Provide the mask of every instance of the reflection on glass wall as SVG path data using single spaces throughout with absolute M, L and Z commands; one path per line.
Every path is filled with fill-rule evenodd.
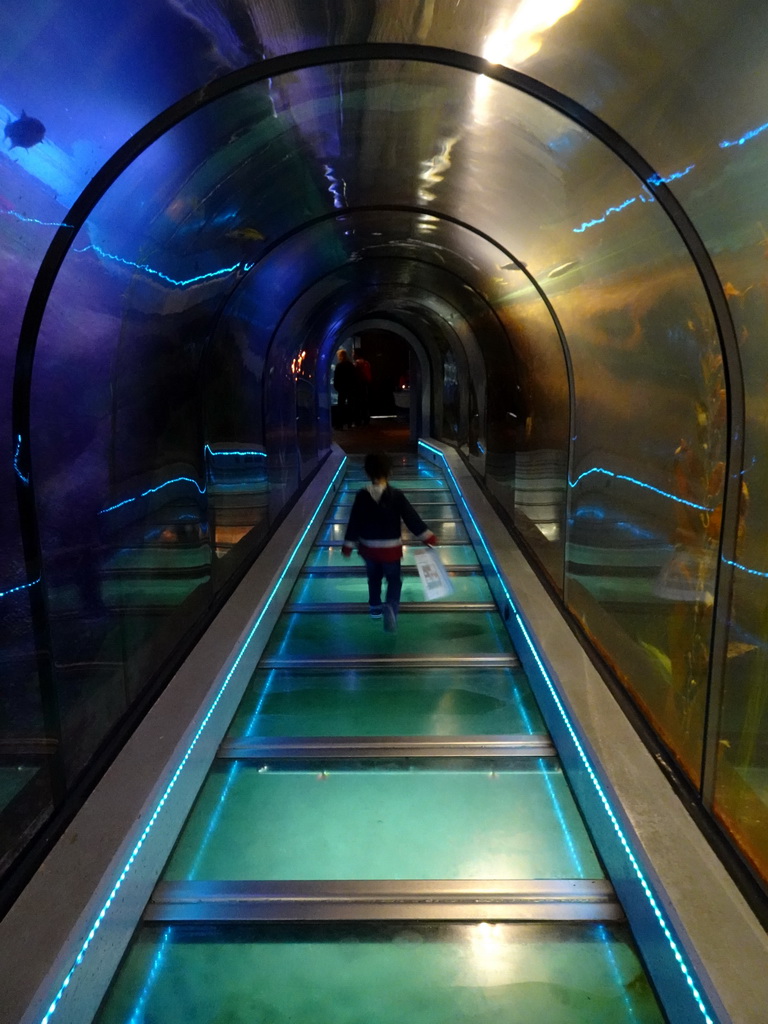
M 497 453 L 489 463 L 502 469 L 504 451 L 507 463 L 505 472 L 496 472 L 495 479 L 489 482 L 513 518 L 514 523 L 558 590 L 562 590 L 563 583 L 570 402 L 568 376 L 562 345 L 551 315 L 532 285 L 519 273 L 510 282 L 517 285 L 508 292 L 498 312 L 510 339 L 510 365 L 503 374 L 504 400 L 495 430 Z M 490 375 L 492 380 L 500 380 L 496 371 Z
M 254 306 L 250 280 L 246 279 L 233 295 L 207 342 L 201 367 L 201 375 L 206 383 L 203 391 L 204 427 L 211 543 L 217 559 L 227 561 L 227 567 L 217 568 L 215 575 L 225 580 L 232 566 L 263 538 L 269 526 L 270 487 L 267 450 L 264 433 L 263 338 L 257 329 L 258 319 Z
M 51 813 L 56 798 L 60 796 L 58 752 L 59 725 L 57 707 L 49 686 L 49 675 L 38 660 L 38 649 L 33 632 L 28 585 L 17 585 L 18 590 L 2 593 L 3 684 L 0 688 L 0 749 L 3 755 L 0 761 L 0 877 L 8 870 L 17 855 Z M 23 578 L 23 568 L 16 562 L 17 575 Z
M 88 181 L 88 171 L 62 148 L 61 134 L 51 130 L 50 88 L 44 83 L 34 97 L 24 90 L 24 76 L 11 75 L 8 49 L 14 50 L 15 32 L 27 32 L 18 17 L 9 28 L 5 18 L 13 13 L 5 8 L 0 14 L 5 51 L 0 66 L 0 113 L 4 125 L 0 145 L 0 401 L 0 877 L 46 818 L 61 795 L 59 754 L 60 714 L 57 695 L 51 685 L 51 666 L 45 647 L 47 640 L 45 624 L 33 619 L 33 605 L 40 611 L 42 599 L 39 573 L 27 566 L 16 494 L 30 487 L 27 439 L 12 433 L 11 415 L 16 347 L 28 296 L 43 257 L 72 200 Z M 61 515 L 60 530 L 70 550 L 62 550 L 57 572 L 74 580 L 79 556 L 77 528 Z M 79 421 L 60 428 L 89 434 L 99 416 L 99 410 L 81 408 Z M 71 393 L 60 387 L 50 396 L 61 411 L 71 406 Z
M 511 284 L 502 316 L 515 353 L 515 372 L 509 377 L 509 429 L 500 450 L 508 458 L 507 481 L 514 482 L 516 523 L 556 584 L 565 575 L 565 601 L 691 779 L 700 782 L 712 636 L 712 617 L 727 439 L 725 384 L 720 345 L 705 291 L 681 240 L 652 194 L 608 149 L 551 110 L 543 121 L 535 118 L 535 101 L 504 95 L 500 86 L 484 85 L 486 106 L 492 99 L 493 120 L 527 141 L 516 156 L 515 170 L 528 163 L 529 180 L 539 184 L 536 220 L 524 218 L 501 237 L 544 289 L 564 332 L 568 364 L 551 317 L 526 281 Z M 475 138 L 486 122 L 475 113 Z M 503 267 L 514 278 L 518 264 Z
M 146 701 L 217 607 L 218 592 L 230 588 L 297 493 L 297 427 L 305 473 L 317 464 L 316 406 L 309 364 L 297 376 L 279 348 L 265 374 L 265 349 L 271 337 L 257 285 L 228 311 L 227 298 L 254 266 L 228 252 L 209 253 L 204 261 L 184 240 L 201 234 L 207 174 L 178 174 L 178 153 L 205 161 L 207 148 L 193 119 L 138 158 L 93 211 L 69 252 L 47 303 L 33 366 L 29 436 L 10 462 L 22 487 L 34 480 L 38 519 L 26 525 L 34 547 L 38 529 L 42 574 L 32 580 L 10 531 L 3 562 L 16 564 L 17 579 L 4 595 L 3 763 L 0 767 L 0 870 L 6 868 L 123 727 L 129 713 Z M 264 386 L 280 412 L 279 425 L 265 412 Z M 279 297 L 271 293 L 274 323 L 280 316 Z
M 442 382 L 442 410 L 441 433 L 442 438 L 455 444 L 460 440 L 460 388 L 455 355 L 449 349 L 444 352 L 441 378 Z
M 663 100 L 636 130 L 669 176 L 642 184 L 565 117 L 499 82 L 423 61 L 360 61 L 290 73 L 242 90 L 168 132 L 117 182 L 88 220 L 62 269 L 46 314 L 33 376 L 31 437 L 12 438 L 7 411 L 0 473 L 5 575 L 1 587 L 12 764 L 3 766 L 2 829 L 22 838 L 56 798 L 49 780 L 71 781 L 247 559 L 327 448 L 327 350 L 333 329 L 354 313 L 382 313 L 376 299 L 353 296 L 385 280 L 369 261 L 374 245 L 410 265 L 387 278 L 386 300 L 422 340 L 434 372 L 433 427 L 466 453 L 508 511 L 572 610 L 694 784 L 701 780 L 727 427 L 725 375 L 709 308 L 700 283 L 649 187 L 667 181 L 681 196 L 717 258 L 743 348 L 747 382 L 747 431 L 745 475 L 722 706 L 708 709 L 720 726 L 714 811 L 766 875 L 768 736 L 765 527 L 768 416 L 765 398 L 765 115 L 759 88 L 732 105 L 725 89 L 713 110 L 741 125 L 682 152 L 658 127 L 672 110 L 695 136 L 696 121 L 670 91 L 697 80 L 689 53 L 684 74 L 662 81 Z M 86 0 L 73 19 L 65 4 L 0 15 L 12 47 L 14 78 L 0 67 L 6 128 L 0 170 L 0 311 L 9 338 L 16 338 L 29 289 L 56 225 L 105 159 L 160 108 L 218 73 L 282 48 L 301 33 L 276 12 L 229 26 L 222 5 L 166 4 L 132 50 L 123 13 Z M 543 28 L 530 49 L 512 47 L 516 31 L 491 31 L 497 11 L 423 15 L 398 4 L 348 22 L 349 32 L 453 42 L 554 75 L 569 78 L 570 26 L 596 17 L 588 6 Z M 459 282 L 473 265 L 509 341 L 509 352 L 466 316 L 483 356 L 484 383 L 474 374 L 475 356 L 443 307 L 431 306 L 417 268 L 433 257 Z M 640 104 L 622 104 L 631 67 L 647 86 L 648 64 L 612 64 L 615 32 L 596 33 L 599 72 L 572 86 L 615 124 L 643 117 Z M 442 210 L 520 257 L 545 290 L 563 325 L 573 370 L 571 407 L 567 366 L 553 322 L 513 263 L 475 261 L 438 220 Z M 343 263 L 352 268 L 337 312 L 325 310 L 315 338 L 280 326 L 291 304 Z M 34 470 L 44 575 L 36 578 L 26 565 L 13 495 Z M 61 97 L 37 73 L 48 51 L 25 60 L 25 39 L 55 39 Z M 301 240 L 301 229 L 354 208 L 369 207 L 365 233 L 351 221 Z M 2 351 L 6 411 L 15 351 Z M 378 219 L 378 205 L 400 206 L 401 224 Z M 83 45 L 97 29 L 115 37 L 107 48 Z M 318 42 L 330 31 L 323 16 L 308 35 Z M 348 23 L 341 18 L 330 33 L 339 42 Z
M 646 185 L 630 175 L 609 153 L 574 127 L 526 122 L 527 138 L 550 136 L 549 154 L 568 153 L 568 166 L 550 170 L 549 204 L 539 203 L 538 237 L 526 220 L 502 240 L 520 254 L 544 288 L 564 328 L 573 375 L 573 408 L 568 409 L 567 377 L 551 322 L 536 323 L 537 309 L 523 287 L 512 288 L 505 323 L 515 351 L 516 369 L 508 379 L 516 422 L 495 454 L 489 438 L 488 486 L 513 490 L 517 525 L 553 580 L 565 571 L 567 603 L 690 780 L 701 786 L 707 724 L 719 723 L 714 809 L 751 861 L 766 875 L 765 835 L 768 830 L 768 701 L 764 700 L 766 634 L 763 593 L 768 577 L 762 556 L 764 529 L 760 464 L 765 445 L 764 358 L 752 340 L 764 334 L 763 270 L 751 274 L 745 257 L 718 252 L 743 349 L 747 387 L 747 449 L 722 704 L 709 704 L 711 690 L 713 624 L 729 425 L 723 354 L 707 296 L 687 251 Z M 714 213 L 693 183 L 693 163 L 652 182 L 689 190 L 691 211 L 711 227 Z M 526 123 L 525 102 L 493 96 L 494 125 Z M 551 481 L 553 521 L 531 514 L 541 491 L 528 491 L 539 472 Z M 733 142 L 734 162 L 761 132 Z M 566 558 L 544 536 L 556 536 L 558 512 Z M 452 163 L 462 164 L 462 141 L 451 147 Z M 496 480 L 492 467 L 505 457 L 509 464 Z M 753 260 L 764 259 L 760 246 L 751 245 Z
M 740 114 L 740 123 L 757 128 L 727 136 L 712 159 L 712 171 L 740 197 L 744 197 L 744 221 L 736 244 L 719 244 L 716 258 L 739 340 L 745 395 L 744 463 L 731 599 L 727 653 L 721 702 L 712 712 L 718 725 L 714 782 L 714 812 L 764 878 L 768 878 L 768 645 L 768 559 L 765 552 L 768 533 L 768 414 L 766 368 L 768 293 L 765 268 L 768 200 L 760 184 L 768 154 L 768 139 L 761 126 L 765 122 L 764 93 L 750 91 L 750 104 Z M 703 220 L 715 241 L 734 238 L 732 225 L 703 204 L 692 183 L 690 201 L 694 216 Z
M 543 282 L 563 325 L 573 366 L 575 399 L 567 557 L 567 601 L 694 783 L 700 780 L 711 641 L 713 600 L 727 437 L 722 357 L 707 297 L 683 247 L 657 203 L 639 203 L 619 220 L 574 235 L 569 266 Z M 602 174 L 612 189 L 633 187 L 628 173 Z M 600 153 L 590 157 L 598 175 Z

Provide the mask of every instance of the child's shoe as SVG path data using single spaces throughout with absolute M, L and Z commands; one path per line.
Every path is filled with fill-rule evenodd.
M 383 607 L 383 623 L 384 631 L 390 633 L 396 632 L 397 628 L 397 614 L 390 604 L 385 604 Z

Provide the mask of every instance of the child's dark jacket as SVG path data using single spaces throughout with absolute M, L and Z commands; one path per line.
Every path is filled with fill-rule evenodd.
M 378 502 L 366 487 L 358 491 L 353 504 L 344 540 L 344 548 L 349 552 L 357 543 L 361 556 L 372 561 L 390 562 L 399 561 L 402 557 L 401 520 L 418 539 L 430 544 L 437 539 L 418 515 L 402 491 L 387 485 Z

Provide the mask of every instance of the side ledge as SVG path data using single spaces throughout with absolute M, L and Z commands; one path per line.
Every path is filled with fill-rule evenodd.
M 584 816 L 620 898 L 647 967 L 671 1022 L 753 1024 L 768 1020 L 768 935 L 615 700 L 557 607 L 455 451 L 433 440 L 419 450 L 428 457 L 444 458 L 467 504 L 466 522 L 475 541 L 482 532 L 489 553 L 478 552 L 488 565 L 490 579 L 499 574 L 494 594 L 507 623 Z
M 299 571 L 339 481 L 346 456 L 336 447 L 232 596 L 136 730 L 0 925 L 0 975 L 3 991 L 1 1018 L 3 1024 L 87 1024 L 93 1017 L 134 930 Z

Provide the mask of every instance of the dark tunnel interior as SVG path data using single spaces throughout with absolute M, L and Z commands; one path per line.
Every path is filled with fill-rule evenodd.
M 524 2 L 448 3 L 175 0 L 149 5 L 38 0 L 0 11 L 0 109 L 6 124 L 0 155 L 0 309 L 3 317 L 2 624 L 0 867 L 11 900 L 58 828 L 74 811 L 330 453 L 355 435 L 340 430 L 331 382 L 338 349 L 360 350 L 373 366 L 369 432 L 397 425 L 407 446 L 430 436 L 455 448 L 669 763 L 681 786 L 761 893 L 768 879 L 768 737 L 765 509 L 768 505 L 766 375 L 766 65 L 757 41 L 767 13 L 752 1 L 703 10 L 666 0 L 646 5 Z

